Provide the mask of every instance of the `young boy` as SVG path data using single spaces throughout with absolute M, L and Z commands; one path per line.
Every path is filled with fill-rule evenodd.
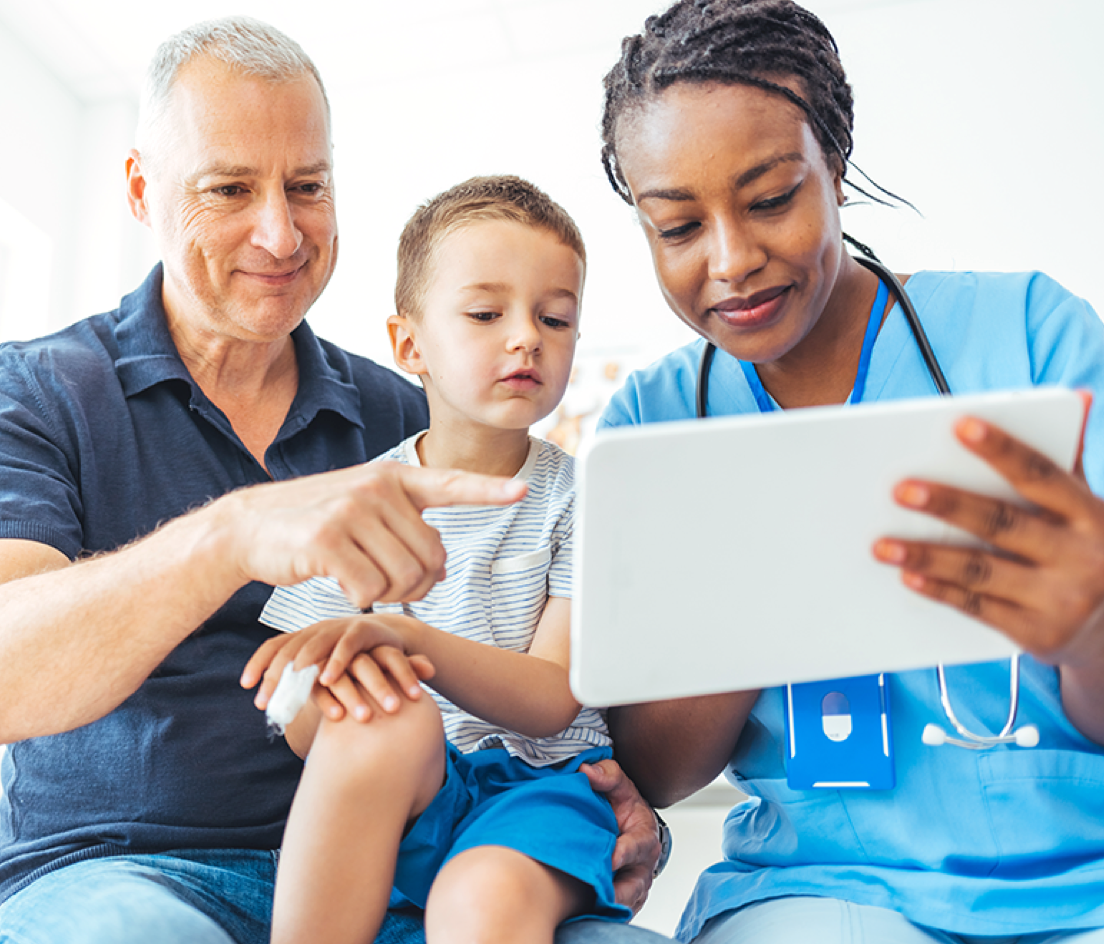
M 572 366 L 585 268 L 584 244 L 571 218 L 537 188 L 514 177 L 473 178 L 441 194 L 415 213 L 400 238 L 396 314 L 388 323 L 396 363 L 422 380 L 429 401 L 431 426 L 380 459 L 522 477 L 528 484 L 528 495 L 515 506 L 433 509 L 424 518 L 439 530 L 448 555 L 446 577 L 417 604 L 379 604 L 362 616 L 330 578 L 276 590 L 261 620 L 295 635 L 275 637 L 258 650 L 242 676 L 246 688 L 265 678 L 256 703 L 264 708 L 285 665 L 323 667 L 314 700 L 287 729 L 288 741 L 308 762 L 289 818 L 276 888 L 272 941 L 371 942 L 381 923 L 389 898 L 425 907 L 427 940 L 502 939 L 551 942 L 557 924 L 583 913 L 628 921 L 630 911 L 614 902 L 611 862 L 618 827 L 606 800 L 593 792 L 578 765 L 610 757 L 610 742 L 602 714 L 578 705 L 568 687 L 571 556 L 574 504 L 572 459 L 555 446 L 529 437 L 529 426 L 554 411 L 564 392 Z M 431 678 L 435 698 L 423 698 L 419 681 Z

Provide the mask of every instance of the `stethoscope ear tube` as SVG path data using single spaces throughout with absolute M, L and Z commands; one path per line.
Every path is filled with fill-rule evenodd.
M 902 308 L 930 375 L 940 395 L 949 396 L 951 391 L 914 307 L 903 286 L 894 273 L 877 260 L 856 255 L 855 261 L 877 275 L 888 287 Z

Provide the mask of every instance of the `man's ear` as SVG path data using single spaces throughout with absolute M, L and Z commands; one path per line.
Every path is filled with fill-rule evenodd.
M 416 375 L 425 375 L 428 371 L 417 343 L 414 323 L 407 314 L 401 313 L 387 317 L 387 328 L 396 365 L 405 372 Z
M 151 227 L 150 212 L 146 197 L 147 178 L 142 168 L 142 157 L 136 149 L 130 149 L 126 161 L 127 191 L 128 203 L 133 216 L 140 222 Z

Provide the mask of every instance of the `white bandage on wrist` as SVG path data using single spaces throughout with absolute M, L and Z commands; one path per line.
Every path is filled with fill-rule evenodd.
M 266 717 L 271 731 L 282 736 L 286 728 L 294 719 L 309 699 L 316 679 L 319 673 L 319 665 L 311 665 L 299 670 L 295 669 L 292 663 L 288 663 L 285 667 L 275 690 L 266 708 Z

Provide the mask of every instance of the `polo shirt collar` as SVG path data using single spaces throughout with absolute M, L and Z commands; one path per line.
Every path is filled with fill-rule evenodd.
M 189 386 L 193 403 L 207 399 L 184 365 L 170 334 L 162 299 L 163 268 L 159 262 L 138 289 L 123 298 L 120 304 L 115 332 L 118 354 L 114 365 L 126 397 L 135 396 L 158 384 L 180 380 Z M 335 412 L 354 425 L 363 428 L 360 391 L 352 382 L 348 363 L 344 356 L 330 358 L 305 320 L 292 333 L 299 370 L 299 388 L 280 435 L 291 435 L 307 425 L 322 409 Z

